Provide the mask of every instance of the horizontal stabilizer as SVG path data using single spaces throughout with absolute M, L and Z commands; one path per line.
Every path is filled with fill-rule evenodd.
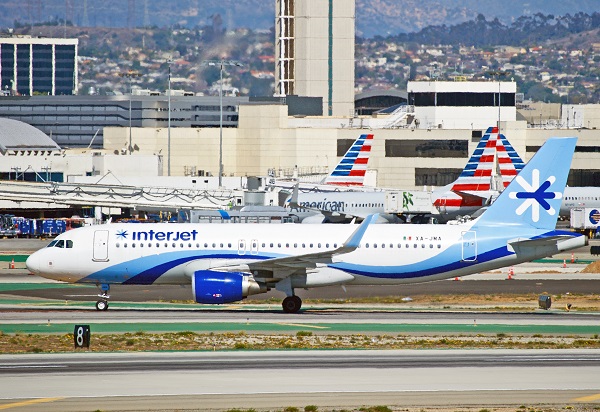
M 508 242 L 511 246 L 516 247 L 533 247 L 546 246 L 550 245 L 555 244 L 563 240 L 568 240 L 573 238 L 573 236 L 563 235 L 555 235 L 557 236 L 552 236 L 544 238 L 534 239 L 520 239 L 513 241 Z

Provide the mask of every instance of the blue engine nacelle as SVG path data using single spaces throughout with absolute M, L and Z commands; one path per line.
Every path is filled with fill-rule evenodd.
M 221 304 L 239 301 L 250 295 L 265 292 L 267 289 L 263 285 L 262 287 L 247 274 L 236 272 L 231 273 L 207 270 L 200 270 L 195 272 L 192 278 L 192 286 L 194 298 L 197 303 L 212 304 Z

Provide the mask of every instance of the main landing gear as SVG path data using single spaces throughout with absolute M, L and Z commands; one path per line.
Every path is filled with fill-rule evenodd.
M 296 313 L 300 310 L 302 303 L 302 302 L 301 298 L 295 295 L 293 295 L 285 298 L 282 303 L 283 311 L 287 313 Z
M 99 311 L 105 311 L 109 308 L 108 300 L 110 297 L 109 292 L 110 288 L 110 284 L 102 284 L 101 286 L 100 284 L 101 292 L 103 292 L 97 296 L 101 299 L 96 302 L 96 309 Z

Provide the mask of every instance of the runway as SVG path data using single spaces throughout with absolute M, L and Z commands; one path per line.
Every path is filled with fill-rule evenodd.
M 445 350 L 328 350 L 95 353 L 0 355 L 0 410 L 39 411 L 195 410 L 270 409 L 316 405 L 322 410 L 382 405 L 399 408 L 472 407 L 551 405 L 563 410 L 568 405 L 597 405 L 600 401 L 600 350 L 466 350 L 451 349 Z M 593 336 L 600 333 L 600 313 L 567 312 L 559 305 L 548 311 L 536 310 L 536 295 L 545 292 L 555 295 L 600 294 L 600 275 L 576 273 L 584 266 L 571 264 L 566 269 L 557 264 L 531 264 L 519 266 L 514 280 L 507 280 L 504 272 L 465 277 L 462 282 L 444 281 L 423 284 L 376 287 L 332 287 L 297 291 L 305 299 L 342 299 L 351 297 L 491 294 L 504 294 L 505 311 L 499 312 L 495 303 L 465 310 L 458 305 L 425 309 L 413 304 L 357 304 L 307 303 L 300 314 L 284 314 L 278 300 L 268 304 L 251 298 L 240 304 L 221 306 L 176 304 L 168 300 L 190 300 L 191 288 L 176 286 L 111 286 L 111 310 L 99 313 L 93 307 L 97 291 L 94 287 L 72 287 L 29 276 L 22 270 L 0 270 L 0 331 L 7 333 L 73 333 L 73 324 L 90 324 L 93 334 L 146 331 L 157 332 L 177 331 L 294 334 L 300 330 L 321 334 L 372 334 L 495 335 Z M 530 311 L 510 310 L 510 295 L 531 294 Z M 269 292 L 258 299 L 281 298 L 280 293 Z
M 20 404 L 19 410 L 47 411 L 114 410 L 159 410 L 251 408 L 279 408 L 290 406 L 316 405 L 320 408 L 358 407 L 366 405 L 382 405 L 408 407 L 461 406 L 594 404 L 600 400 L 600 350 L 541 351 L 523 350 L 403 350 L 399 351 L 283 351 L 214 353 L 210 352 L 172 353 L 98 354 L 0 356 L 0 408 Z M 35 405 L 26 403 L 36 399 Z

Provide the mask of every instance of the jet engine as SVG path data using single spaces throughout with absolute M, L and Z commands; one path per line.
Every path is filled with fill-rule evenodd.
M 200 270 L 195 272 L 192 278 L 192 287 L 194 298 L 197 303 L 210 304 L 220 304 L 233 302 L 241 300 L 250 295 L 266 292 L 267 288 L 258 284 L 251 276 L 240 272 L 223 272 L 207 270 Z

